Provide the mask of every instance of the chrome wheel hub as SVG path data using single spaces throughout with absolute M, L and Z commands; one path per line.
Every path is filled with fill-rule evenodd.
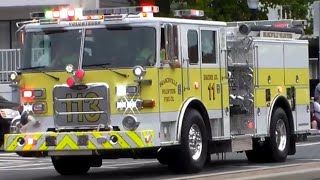
M 195 160 L 199 159 L 200 156 L 202 151 L 202 135 L 200 131 L 199 125 L 193 124 L 189 131 L 189 147 L 192 158 Z
M 276 142 L 279 150 L 282 151 L 285 149 L 287 143 L 287 139 L 286 128 L 284 121 L 281 119 L 279 119 L 276 124 L 276 130 L 275 132 Z

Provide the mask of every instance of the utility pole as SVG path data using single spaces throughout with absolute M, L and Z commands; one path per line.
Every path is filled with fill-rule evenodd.
M 247 0 L 247 4 L 249 8 L 251 11 L 251 15 L 250 20 L 258 20 L 258 15 L 259 9 L 258 11 L 259 7 L 259 0 Z
M 317 65 L 318 63 L 317 70 L 317 75 L 316 79 L 319 79 L 320 75 L 319 66 L 320 68 L 320 59 L 319 61 L 320 53 L 320 29 L 319 31 L 320 27 L 320 1 L 315 1 L 313 5 L 314 12 L 313 15 L 313 35 L 314 37 L 318 37 L 318 61 Z

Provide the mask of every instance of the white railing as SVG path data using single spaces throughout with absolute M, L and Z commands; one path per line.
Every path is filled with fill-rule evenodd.
M 9 83 L 9 73 L 12 71 L 18 70 L 16 69 L 19 68 L 21 64 L 21 60 L 20 49 L 0 49 L 0 83 Z

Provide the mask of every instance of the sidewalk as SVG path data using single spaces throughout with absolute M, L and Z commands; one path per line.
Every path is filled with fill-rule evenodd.
M 320 142 L 320 130 L 317 130 L 317 133 L 313 133 L 307 136 L 307 141 L 310 142 Z

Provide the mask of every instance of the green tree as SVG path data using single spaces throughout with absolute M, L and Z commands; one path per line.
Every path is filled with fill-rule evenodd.
M 305 29 L 306 34 L 310 34 L 312 33 L 313 25 L 313 18 L 311 12 L 309 17 L 308 15 L 310 6 L 312 5 L 315 0 L 260 0 L 260 2 L 265 6 L 263 6 L 265 10 L 268 6 L 269 7 L 273 8 L 277 6 L 282 6 L 283 10 L 282 14 L 286 14 L 288 20 L 289 19 L 300 19 L 307 20 L 308 24 L 307 25 L 306 31 Z
M 173 0 L 141 0 L 128 0 L 132 6 L 145 5 L 150 5 L 150 4 L 159 6 L 160 10 L 160 12 L 156 15 L 159 16 L 168 17 L 172 15 L 171 6 L 170 6 L 173 2 Z
M 208 19 L 220 21 L 246 21 L 251 19 L 253 11 L 248 8 L 247 4 L 247 0 L 174 0 L 128 0 L 134 5 L 144 4 L 146 3 L 155 4 L 160 7 L 160 11 L 159 16 L 172 16 L 172 8 L 169 6 L 173 3 L 181 4 L 177 7 L 182 8 L 186 8 L 199 9 L 204 10 L 205 14 L 205 19 Z M 261 6 L 260 10 L 256 11 L 258 19 L 265 20 L 267 19 L 268 8 L 274 8 L 277 6 L 282 6 L 283 12 L 287 15 L 287 19 L 302 19 L 308 21 L 309 25 L 307 32 L 310 33 L 310 29 L 312 29 L 312 17 L 306 20 L 309 10 L 310 5 L 316 0 L 260 0 Z

